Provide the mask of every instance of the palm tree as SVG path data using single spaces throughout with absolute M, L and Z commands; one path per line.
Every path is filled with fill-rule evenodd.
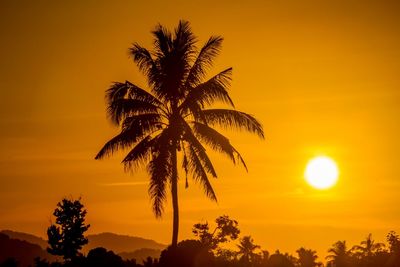
M 372 238 L 372 234 L 370 233 L 365 240 L 361 241 L 360 245 L 353 246 L 352 250 L 356 251 L 356 254 L 360 255 L 362 257 L 370 258 L 373 254 L 379 251 L 384 248 L 385 245 L 382 243 L 376 243 Z
M 240 260 L 242 260 L 246 265 L 247 266 L 253 266 L 257 260 L 257 259 L 261 259 L 261 256 L 259 254 L 255 253 L 256 250 L 260 248 L 260 246 L 255 244 L 253 238 L 250 237 L 252 236 L 244 236 L 244 237 L 240 239 L 240 243 L 237 245 L 239 249 L 240 250 L 236 253 L 240 256 Z
M 372 266 L 373 257 L 379 252 L 380 252 L 384 249 L 385 245 L 382 243 L 376 243 L 372 238 L 372 234 L 370 233 L 365 240 L 361 241 L 360 245 L 353 246 L 352 250 L 354 251 L 354 255 L 366 266 Z
M 333 244 L 332 248 L 331 248 L 327 251 L 330 253 L 326 258 L 331 265 L 338 267 L 344 267 L 349 266 L 349 262 L 351 254 L 351 253 L 347 248 L 347 246 L 346 241 L 337 241 L 337 242 Z
M 315 260 L 319 259 L 318 258 L 316 251 L 310 249 L 306 249 L 302 247 L 296 251 L 298 254 L 298 262 L 300 267 L 315 267 L 323 265 Z
M 179 219 L 178 200 L 178 153 L 182 154 L 182 167 L 186 174 L 186 188 L 188 184 L 187 179 L 188 174 L 203 187 L 205 195 L 214 201 L 218 201 L 208 176 L 217 177 L 217 174 L 203 144 L 228 156 L 235 163 L 241 163 L 247 170 L 244 160 L 226 137 L 213 128 L 214 126 L 248 131 L 264 138 L 263 127 L 253 116 L 233 109 L 214 109 L 209 106 L 218 101 L 224 103 L 234 109 L 234 105 L 228 93 L 228 88 L 231 80 L 232 68 L 227 68 L 204 82 L 207 71 L 211 68 L 214 58 L 219 54 L 223 39 L 219 36 L 211 36 L 199 51 L 196 47 L 196 38 L 192 32 L 188 22 L 180 21 L 173 34 L 160 24 L 152 33 L 154 37 L 154 50 L 150 51 L 136 43 L 129 50 L 132 59 L 147 79 L 149 90 L 143 89 L 129 81 L 113 83 L 106 93 L 107 109 L 110 120 L 122 129 L 119 134 L 107 142 L 97 155 L 96 160 L 112 154 L 116 151 L 129 148 L 130 150 L 122 162 L 126 170 L 132 170 L 140 166 L 146 166 L 150 177 L 149 190 L 154 213 L 157 218 L 162 216 L 168 184 L 171 190 L 173 210 L 173 222 L 172 245 L 176 246 L 178 238 Z

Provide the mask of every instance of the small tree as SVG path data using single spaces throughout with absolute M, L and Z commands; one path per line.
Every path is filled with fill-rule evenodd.
M 299 260 L 298 258 L 299 267 L 317 267 L 322 266 L 322 263 L 318 262 L 317 261 L 318 257 L 316 251 L 310 249 L 306 249 L 302 247 L 296 251 L 298 254 Z
M 208 222 L 204 223 L 199 223 L 194 225 L 192 231 L 195 236 L 198 237 L 200 242 L 205 246 L 212 250 L 217 248 L 219 244 L 224 243 L 230 240 L 234 240 L 238 238 L 240 231 L 238 227 L 238 222 L 229 218 L 229 217 L 225 215 L 219 217 L 215 220 L 216 226 L 214 230 L 210 232 L 210 228 Z
M 84 235 L 90 226 L 85 224 L 85 217 L 87 212 L 81 202 L 81 199 L 75 200 L 65 198 L 60 202 L 59 202 L 53 214 L 56 218 L 56 224 L 52 224 L 47 231 L 49 248 L 48 246 L 47 251 L 51 254 L 61 256 L 68 261 L 73 259 L 81 255 L 80 251 L 83 246 L 88 243 L 88 239 Z
M 393 267 L 400 266 L 400 239 L 399 235 L 396 234 L 396 232 L 392 231 L 387 235 L 387 241 L 389 245 L 389 250 L 390 254 L 387 266 Z
M 260 246 L 255 244 L 253 238 L 250 236 L 245 236 L 240 239 L 240 243 L 237 245 L 239 249 L 237 253 L 238 256 L 240 256 L 240 261 L 242 261 L 243 262 L 245 266 L 255 266 L 256 262 L 258 262 L 261 258 L 261 257 L 257 252 L 256 254 L 256 250 L 260 249 Z
M 396 232 L 392 231 L 388 233 L 387 237 L 387 241 L 389 244 L 389 249 L 391 253 L 396 253 L 400 254 L 400 239 L 399 235 L 396 234 Z
M 333 244 L 331 248 L 328 251 L 329 255 L 325 257 L 328 261 L 328 264 L 331 264 L 332 266 L 339 267 L 347 267 L 352 265 L 351 263 L 351 259 L 352 255 L 350 250 L 348 250 L 347 246 L 346 241 L 337 241 L 337 242 Z

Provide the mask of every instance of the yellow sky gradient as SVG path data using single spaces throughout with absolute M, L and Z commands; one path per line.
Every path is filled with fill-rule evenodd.
M 180 202 L 181 218 L 180 239 L 191 238 L 191 225 L 201 220 L 212 220 L 219 215 L 227 214 L 238 220 L 243 234 L 250 234 L 264 249 L 294 252 L 300 245 L 315 249 L 323 256 L 329 246 L 338 240 L 346 239 L 351 244 L 358 242 L 371 232 L 382 242 L 388 230 L 400 231 L 400 156 L 400 75 L 400 4 L 396 1 L 349 0 L 303 1 L 149 1 L 0 1 L 1 64 L 0 74 L 0 228 L 24 231 L 44 236 L 56 203 L 64 196 L 82 197 L 87 208 L 91 233 L 107 231 L 151 238 L 164 243 L 170 243 L 172 218 L 169 200 L 163 220 L 156 220 L 153 216 L 147 191 L 147 175 L 143 171 L 128 176 L 120 163 L 122 154 L 107 160 L 95 161 L 94 156 L 106 141 L 118 131 L 106 120 L 104 93 L 112 81 L 131 81 L 145 87 L 147 83 L 128 56 L 127 49 L 135 41 L 151 49 L 151 31 L 158 22 L 173 28 L 180 19 L 188 20 L 202 43 L 212 34 L 223 35 L 225 40 L 222 52 L 210 75 L 232 65 L 234 71 L 231 95 L 238 109 L 255 115 L 264 125 L 266 141 L 239 132 L 230 132 L 228 136 L 244 157 L 249 168 L 249 173 L 212 153 L 219 178 L 213 182 L 219 200 L 218 204 L 210 202 L 193 182 L 187 190 L 180 186 Z M 336 160 L 340 171 L 338 185 L 326 191 L 318 191 L 309 187 L 304 181 L 303 174 L 307 161 L 315 155 L 326 155 Z

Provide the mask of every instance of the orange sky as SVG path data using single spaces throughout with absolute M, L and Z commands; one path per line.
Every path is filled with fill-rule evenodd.
M 140 1 L 92 1 L 49 1 L 0 1 L 1 64 L 0 72 L 0 229 L 14 229 L 44 236 L 56 203 L 64 196 L 83 197 L 92 233 L 107 231 L 142 236 L 169 243 L 171 234 L 171 216 L 169 205 L 163 220 L 156 220 L 152 214 L 147 191 L 147 177 L 145 173 L 125 174 L 119 162 L 123 154 L 104 161 L 94 161 L 94 156 L 105 142 L 117 132 L 106 119 L 104 93 L 112 81 L 130 80 L 145 87 L 145 81 L 128 56 L 127 49 L 133 41 L 151 47 L 151 30 L 159 22 L 169 27 L 175 26 L 180 18 L 189 20 L 195 33 L 203 43 L 212 33 L 225 36 L 224 48 L 211 74 L 231 65 L 234 71 L 231 93 L 238 109 L 255 115 L 265 126 L 266 142 L 242 133 L 232 132 L 228 135 L 244 157 L 249 167 L 249 173 L 238 167 L 231 167 L 227 160 L 212 154 L 220 178 L 213 183 L 219 199 L 219 204 L 209 202 L 193 182 L 187 190 L 180 186 L 181 223 L 180 239 L 191 237 L 191 225 L 201 220 L 212 220 L 219 215 L 227 214 L 239 221 L 243 234 L 251 234 L 264 249 L 294 252 L 300 245 L 315 249 L 322 255 L 334 241 L 346 239 L 351 244 L 360 241 L 371 231 L 381 242 L 389 230 L 400 230 L 400 168 L 400 140 L 400 78 L 398 74 L 400 67 L 400 5 L 395 1 L 355 1 L 351 0 L 309 1 Z M 341 176 L 336 187 L 323 192 L 310 188 L 303 180 L 304 165 L 312 157 L 321 153 L 337 160 Z

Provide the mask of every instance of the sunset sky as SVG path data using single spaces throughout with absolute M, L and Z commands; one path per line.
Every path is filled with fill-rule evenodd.
M 253 236 L 256 243 L 272 252 L 278 249 L 292 253 L 301 246 L 314 249 L 321 255 L 337 240 L 348 240 L 349 244 L 357 243 L 371 232 L 378 241 L 384 241 L 386 233 L 391 230 L 400 231 L 400 3 L 396 1 L 349 0 L 217 1 L 0 1 L 0 148 L 0 228 L 29 232 L 44 237 L 56 203 L 64 197 L 81 197 L 87 209 L 91 234 L 107 231 L 150 238 L 166 244 L 170 242 L 172 229 L 171 200 L 162 221 L 154 218 L 147 190 L 148 176 L 144 171 L 131 174 L 123 173 L 122 154 L 97 162 L 93 158 L 105 142 L 118 132 L 106 118 L 104 92 L 113 81 L 131 81 L 146 88 L 146 81 L 127 54 L 133 41 L 151 49 L 152 41 L 151 30 L 159 23 L 171 28 L 181 19 L 189 20 L 201 44 L 211 35 L 222 35 L 225 39 L 222 51 L 209 75 L 233 66 L 232 97 L 238 109 L 254 115 L 263 123 L 266 141 L 244 133 L 229 131 L 228 135 L 246 161 L 250 172 L 211 152 L 219 178 L 212 181 L 219 200 L 218 205 L 207 199 L 198 185 L 190 181 L 185 191 L 183 178 L 180 184 L 180 239 L 192 238 L 191 226 L 198 221 L 213 221 L 217 216 L 226 214 L 238 220 L 243 234 Z M 322 191 L 310 187 L 303 178 L 306 163 L 316 155 L 326 155 L 335 160 L 341 173 L 336 187 Z

